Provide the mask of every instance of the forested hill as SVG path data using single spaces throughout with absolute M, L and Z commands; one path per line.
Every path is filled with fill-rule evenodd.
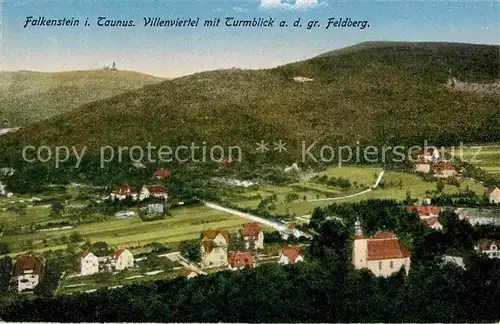
M 0 110 L 3 127 L 17 127 L 48 118 L 70 110 L 88 102 L 102 99 L 129 91 L 147 85 L 161 82 L 164 79 L 141 73 L 129 71 L 109 70 L 91 70 L 51 73 L 45 73 L 28 71 L 8 72 L 0 72 Z
M 73 145 L 97 149 L 101 145 L 125 146 L 144 145 L 149 141 L 156 145 L 174 145 L 206 141 L 208 145 L 239 145 L 255 153 L 255 143 L 264 140 L 271 141 L 282 139 L 287 142 L 289 154 L 299 154 L 302 141 L 347 145 L 351 145 L 358 141 L 363 144 L 391 143 L 395 144 L 420 143 L 424 140 L 440 145 L 462 142 L 488 142 L 500 140 L 500 100 L 497 96 L 455 91 L 445 85 L 451 77 L 464 82 L 490 83 L 496 81 L 499 74 L 500 46 L 448 43 L 367 43 L 322 55 L 308 60 L 265 70 L 245 70 L 235 69 L 206 72 L 166 81 L 102 100 L 89 103 L 71 111 L 25 127 L 15 133 L 1 137 L 0 147 L 19 147 L 24 144 Z

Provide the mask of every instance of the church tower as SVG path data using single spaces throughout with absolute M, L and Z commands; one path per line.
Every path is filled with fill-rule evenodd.
M 357 269 L 367 268 L 368 239 L 364 237 L 360 221 L 357 219 L 355 223 L 355 235 L 353 245 L 352 262 L 356 270 Z

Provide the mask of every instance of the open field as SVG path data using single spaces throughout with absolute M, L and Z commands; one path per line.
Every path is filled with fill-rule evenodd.
M 404 200 L 408 191 L 413 198 L 423 199 L 428 196 L 426 192 L 436 190 L 436 182 L 426 182 L 418 175 L 409 173 L 386 171 L 383 177 L 384 186 L 362 195 L 334 201 L 309 201 L 329 197 L 340 197 L 363 191 L 364 189 L 373 185 L 380 171 L 377 167 L 332 167 L 318 175 L 348 179 L 351 183 L 359 185 L 347 190 L 316 183 L 312 179 L 285 186 L 265 186 L 249 189 L 241 195 L 242 199 L 235 203 L 242 207 L 256 208 L 261 199 L 256 197 L 259 193 L 263 199 L 276 193 L 277 197 L 276 208 L 268 211 L 274 213 L 289 213 L 298 216 L 311 213 L 316 206 L 324 206 L 334 203 L 353 202 L 370 199 L 389 199 Z M 485 188 L 479 183 L 469 180 L 463 180 L 460 187 L 445 184 L 444 193 L 455 193 L 462 189 L 468 188 L 479 194 L 483 194 Z M 299 195 L 299 199 L 289 203 L 285 202 L 286 194 L 295 192 Z
M 125 219 L 113 219 L 106 221 L 79 225 L 72 229 L 52 232 L 39 232 L 31 234 L 25 234 L 2 237 L 2 241 L 6 242 L 15 253 L 23 252 L 21 246 L 28 240 L 33 240 L 33 250 L 42 251 L 52 249 L 63 248 L 67 245 L 58 243 L 61 236 L 69 236 L 75 232 L 80 233 L 84 239 L 92 242 L 103 241 L 115 246 L 126 247 L 138 247 L 152 242 L 167 243 L 176 243 L 184 240 L 197 239 L 203 230 L 219 228 L 229 230 L 233 232 L 238 230 L 246 220 L 223 212 L 202 207 L 194 207 L 190 208 L 172 209 L 172 216 L 168 216 L 162 220 L 143 222 L 137 217 L 133 217 Z
M 458 150 L 454 151 L 449 151 L 450 154 L 465 161 L 476 165 L 487 172 L 490 173 L 500 179 L 500 145 L 489 145 L 487 146 L 472 146 L 464 148 L 460 151 Z

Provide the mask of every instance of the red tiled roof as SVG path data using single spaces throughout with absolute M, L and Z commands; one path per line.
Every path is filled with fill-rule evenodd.
M 117 186 L 113 192 L 114 194 L 119 195 L 127 195 L 135 193 L 134 189 L 127 184 L 122 184 L 118 186 Z
M 455 168 L 451 163 L 447 162 L 442 162 L 440 163 L 435 165 L 434 168 L 437 170 L 443 171 L 444 170 L 455 170 Z
M 358 235 L 355 235 L 354 239 L 356 240 L 357 239 L 365 239 L 364 235 L 356 234 Z
M 404 258 L 409 257 L 409 252 L 405 245 L 396 238 L 389 238 L 387 239 L 372 239 L 368 240 L 368 260 L 378 260 L 391 259 Z
M 189 269 L 184 268 L 184 269 L 179 272 L 179 275 L 184 277 L 188 277 L 189 275 L 193 273 L 195 274 L 197 273 Z
M 250 252 L 228 252 L 228 262 L 231 266 L 232 267 L 253 266 L 254 262 L 252 253 Z
M 206 230 L 202 232 L 203 237 L 211 240 L 215 239 L 218 234 L 220 234 L 225 238 L 226 242 L 230 243 L 229 242 L 229 232 L 226 230 Z
M 150 185 L 152 186 L 147 186 L 148 191 L 153 194 L 163 194 L 167 193 L 167 191 L 163 185 Z
M 428 225 L 431 226 L 435 225 L 437 223 L 439 225 L 441 225 L 436 217 L 432 217 L 434 218 L 430 218 L 425 220 Z
M 302 255 L 302 252 L 300 248 L 296 247 L 290 247 L 283 249 L 281 252 L 281 254 L 287 257 L 290 264 L 294 264 L 296 260 L 299 255 Z
M 385 239 L 392 239 L 397 237 L 392 233 L 386 232 L 385 232 L 377 232 L 372 238 L 372 240 Z
M 261 229 L 258 223 L 248 223 L 244 224 L 242 229 L 240 229 L 240 233 L 243 237 L 252 236 L 252 237 L 258 235 L 261 231 Z
M 116 260 L 117 259 L 119 258 L 121 254 L 126 250 L 124 249 L 119 249 L 115 251 L 112 257 L 112 258 Z
M 497 189 L 499 188 L 497 187 L 494 187 L 490 188 L 486 190 L 486 194 L 489 195 Z
M 86 250 L 82 253 L 81 257 L 84 258 L 89 254 L 91 253 L 87 250 Z
M 162 168 L 158 170 L 154 173 L 155 178 L 156 177 L 169 177 L 170 173 L 170 172 L 168 169 L 164 169 Z
M 19 258 L 15 265 L 14 272 L 14 276 L 20 275 L 21 274 L 25 271 L 29 270 L 33 270 L 34 275 L 35 274 L 40 274 L 42 269 L 42 262 L 40 258 L 38 256 L 34 255 L 24 255 L 20 257 Z
M 224 165 L 229 164 L 233 162 L 232 159 L 225 157 L 223 158 L 222 158 L 218 161 L 220 165 L 221 164 Z
M 491 245 L 494 244 L 498 247 L 496 248 L 500 248 L 500 241 L 496 240 L 484 240 L 480 243 L 479 247 L 481 251 L 486 251 L 491 249 Z
M 418 215 L 421 216 L 435 215 L 439 215 L 441 208 L 438 206 L 409 206 L 408 205 L 407 210 L 411 212 L 413 211 L 417 211 Z
M 205 253 L 211 253 L 214 247 L 216 246 L 213 241 L 208 240 L 204 240 L 206 241 L 203 241 L 203 245 Z

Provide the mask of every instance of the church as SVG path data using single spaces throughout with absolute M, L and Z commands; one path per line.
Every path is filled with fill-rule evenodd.
M 367 268 L 377 276 L 387 277 L 404 267 L 407 275 L 409 273 L 410 265 L 410 254 L 407 248 L 393 233 L 385 232 L 378 232 L 373 237 L 369 238 L 364 237 L 359 220 L 357 220 L 355 224 L 356 231 L 353 246 L 353 250 L 352 261 L 355 269 Z

